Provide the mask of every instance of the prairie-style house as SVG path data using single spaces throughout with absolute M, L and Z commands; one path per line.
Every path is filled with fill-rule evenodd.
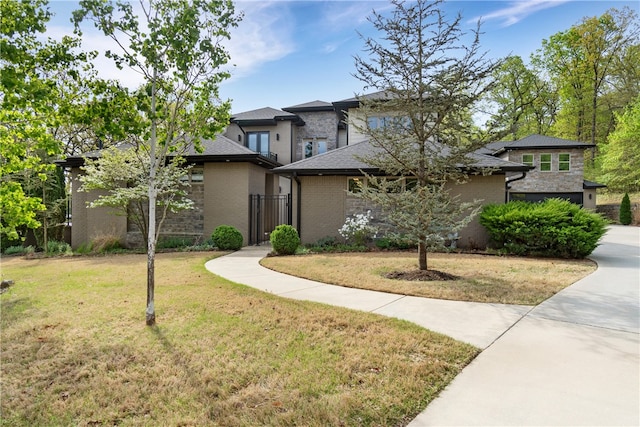
M 349 216 L 371 209 L 350 192 L 356 182 L 364 177 L 362 172 L 382 174 L 357 159 L 372 152 L 372 147 L 355 124 L 374 126 L 383 118 L 362 116 L 357 97 L 336 102 L 314 101 L 281 109 L 267 107 L 233 115 L 225 132 L 214 140 L 203 141 L 204 152 L 189 152 L 185 158 L 193 167 L 187 180 L 190 184 L 189 196 L 194 202 L 194 209 L 171 214 L 163 226 L 163 236 L 188 238 L 194 241 L 205 241 L 219 224 L 233 225 L 242 232 L 245 244 L 253 244 L 268 240 L 269 233 L 279 224 L 288 223 L 297 228 L 304 244 L 329 236 L 339 237 L 338 230 Z M 595 208 L 595 189 L 599 185 L 583 180 L 584 150 L 593 148 L 588 144 L 537 135 L 533 135 L 518 141 L 492 143 L 474 155 L 477 168 L 491 168 L 491 175 L 474 175 L 470 181 L 452 188 L 464 200 L 482 199 L 484 203 L 502 203 L 508 200 L 540 200 L 547 197 L 564 197 L 590 208 Z M 98 195 L 94 193 L 78 192 L 85 156 L 73 156 L 56 163 L 70 171 L 71 180 L 72 216 L 71 245 L 76 248 L 104 234 L 116 235 L 126 245 L 139 245 L 142 241 L 140 233 L 127 217 L 115 215 L 109 208 L 87 208 L 86 204 Z M 485 247 L 488 236 L 476 219 L 460 232 L 458 246 Z M 376 99 L 385 96 L 379 92 L 366 96 Z M 99 156 L 99 152 L 93 152 L 88 157 Z

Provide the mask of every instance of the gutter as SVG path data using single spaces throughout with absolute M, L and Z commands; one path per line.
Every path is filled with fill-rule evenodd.
M 508 203 L 509 195 L 510 184 L 513 182 L 521 180 L 525 178 L 526 178 L 527 172 L 522 172 L 521 176 L 510 179 L 506 179 L 505 182 L 505 203 Z

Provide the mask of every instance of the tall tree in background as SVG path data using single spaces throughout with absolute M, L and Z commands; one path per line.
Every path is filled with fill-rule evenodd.
M 496 84 L 486 98 L 489 106 L 498 110 L 494 112 L 491 125 L 514 140 L 533 134 L 547 134 L 557 115 L 558 101 L 557 95 L 552 89 L 550 83 L 542 79 L 536 70 L 528 68 L 520 56 L 512 56 L 507 58 L 501 66 L 495 73 Z
M 82 0 L 74 16 L 78 32 L 82 20 L 89 20 L 118 46 L 118 52 L 106 52 L 121 69 L 142 74 L 145 83 L 135 95 L 139 126 L 130 126 L 131 132 L 122 139 L 136 146 L 139 152 L 145 152 L 148 159 L 148 172 L 146 184 L 148 201 L 147 260 L 147 296 L 146 325 L 154 325 L 156 320 L 154 300 L 155 282 L 155 253 L 159 230 L 156 215 L 158 194 L 166 187 L 160 172 L 171 159 L 171 154 L 182 151 L 192 144 L 198 148 L 201 138 L 209 138 L 222 131 L 228 123 L 230 104 L 219 100 L 218 85 L 230 75 L 219 68 L 230 59 L 221 42 L 229 38 L 229 29 L 237 25 L 239 17 L 235 15 L 233 3 L 227 0 L 162 0 L 140 1 L 137 10 L 128 1 Z
M 556 133 L 562 136 L 594 144 L 605 142 L 610 121 L 605 117 L 612 112 L 602 110 L 600 101 L 603 94 L 611 92 L 610 79 L 622 69 L 635 65 L 621 63 L 627 56 L 628 52 L 637 46 L 640 32 L 637 14 L 630 9 L 626 8 L 621 11 L 612 9 L 599 17 L 584 18 L 582 22 L 565 31 L 553 35 L 547 40 L 543 40 L 543 45 L 534 58 L 535 62 L 548 72 L 559 91 L 562 101 L 562 107 L 556 126 Z
M 64 184 L 56 173 L 51 160 L 63 152 L 61 143 L 51 131 L 66 119 L 61 105 L 70 103 L 79 92 L 80 80 L 84 72 L 90 68 L 88 62 L 93 56 L 76 52 L 80 42 L 77 38 L 65 37 L 59 41 L 48 39 L 44 41 L 42 36 L 51 17 L 44 0 L 0 0 L 0 62 L 2 66 L 0 73 L 0 202 L 2 209 L 0 232 L 14 239 L 18 238 L 18 232 L 27 228 L 35 229 L 41 226 L 41 221 L 51 217 L 60 202 L 42 203 L 51 195 L 52 183 Z
M 364 38 L 366 56 L 355 58 L 356 77 L 365 83 L 365 90 L 383 91 L 381 97 L 360 97 L 361 111 L 367 117 L 385 117 L 384 126 L 375 127 L 358 124 L 356 118 L 350 118 L 350 123 L 366 134 L 377 153 L 362 160 L 391 176 L 409 178 L 410 186 L 405 185 L 403 179 L 389 179 L 367 176 L 368 184 L 358 195 L 381 207 L 386 215 L 386 219 L 419 244 L 418 262 L 420 270 L 427 270 L 427 249 L 441 244 L 446 237 L 468 223 L 475 211 L 474 204 L 462 203 L 452 194 L 450 185 L 467 181 L 473 164 L 472 153 L 487 142 L 479 139 L 470 119 L 473 105 L 491 88 L 491 76 L 499 64 L 485 59 L 481 52 L 478 29 L 468 34 L 461 29 L 462 16 L 458 15 L 449 20 L 440 9 L 441 1 L 420 0 L 408 3 L 393 0 L 394 12 L 388 17 L 374 11 L 369 20 L 382 36 L 380 40 Z
M 633 192 L 640 191 L 640 96 L 632 103 L 625 112 L 618 117 L 616 129 L 609 135 L 608 144 L 604 147 L 602 165 L 603 178 L 609 188 L 615 191 Z

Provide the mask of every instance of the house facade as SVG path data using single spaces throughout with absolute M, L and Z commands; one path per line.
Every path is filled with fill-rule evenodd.
M 507 175 L 507 200 L 522 200 L 535 202 L 554 197 L 567 199 L 588 209 L 596 210 L 596 189 L 605 185 L 584 180 L 584 173 L 585 151 L 594 149 L 595 145 L 569 140 L 539 135 L 531 135 L 516 141 L 497 142 L 488 145 L 483 152 L 512 162 L 522 163 L 533 168 L 523 175 L 511 173 Z
M 356 97 L 336 102 L 315 101 L 278 109 L 267 107 L 233 115 L 225 132 L 214 140 L 203 141 L 204 152 L 198 153 L 192 150 L 184 157 L 192 167 L 190 175 L 184 179 L 190 184 L 189 196 L 194 202 L 194 209 L 170 214 L 163 226 L 163 238 L 177 237 L 204 242 L 218 225 L 232 225 L 241 231 L 246 245 L 268 240 L 269 233 L 279 224 L 288 222 L 298 229 L 303 243 L 311 243 L 328 236 L 339 237 L 338 230 L 349 216 L 375 209 L 352 194 L 353 182 L 364 179 L 363 172 L 381 174 L 358 159 L 372 151 L 366 136 L 359 129 L 383 124 L 383 117 L 363 117 Z M 584 150 L 591 147 L 586 144 L 535 135 L 519 141 L 493 143 L 475 155 L 478 167 L 492 169 L 491 175 L 479 174 L 466 183 L 451 189 L 465 201 L 480 199 L 485 203 L 501 203 L 509 199 L 538 200 L 547 196 L 563 196 L 588 207 L 595 206 L 595 184 L 583 180 L 582 171 Z M 142 244 L 142 235 L 126 216 L 118 216 L 109 208 L 87 208 L 87 203 L 98 197 L 97 193 L 79 192 L 84 156 L 76 156 L 57 163 L 69 170 L 72 184 L 72 247 L 77 248 L 102 235 L 115 235 L 128 247 Z M 460 233 L 459 246 L 483 248 L 487 241 L 487 234 L 476 220 Z M 366 95 L 371 99 L 383 99 L 383 92 Z

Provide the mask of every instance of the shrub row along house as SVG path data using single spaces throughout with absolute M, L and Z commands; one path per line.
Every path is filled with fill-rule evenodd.
M 352 194 L 364 181 L 363 172 L 375 175 L 383 174 L 361 160 L 375 152 L 366 137 L 356 129 L 363 126 L 384 126 L 385 117 L 363 117 L 358 97 L 335 102 L 315 101 L 282 109 L 266 108 L 235 114 L 225 132 L 214 140 L 203 141 L 203 152 L 188 152 L 184 159 L 193 166 L 186 180 L 190 183 L 189 195 L 195 208 L 169 215 L 163 227 L 163 236 L 188 238 L 194 241 L 205 241 L 218 225 L 231 225 L 241 231 L 246 245 L 267 241 L 270 232 L 279 224 L 288 223 L 297 228 L 303 243 L 311 243 L 328 236 L 339 237 L 338 231 L 347 217 L 376 209 Z M 468 182 L 451 188 L 464 200 L 482 199 L 484 203 L 500 203 L 512 199 L 536 201 L 551 197 L 563 197 L 589 208 L 595 208 L 595 189 L 600 185 L 583 180 L 584 151 L 593 147 L 588 144 L 537 135 L 533 135 L 518 141 L 493 143 L 473 155 L 476 166 L 491 173 L 474 175 Z M 107 207 L 87 209 L 87 203 L 96 198 L 96 193 L 78 191 L 85 157 L 99 157 L 99 151 L 87 155 L 70 157 L 57 163 L 70 171 L 72 192 L 72 244 L 74 248 L 87 244 L 100 235 L 115 235 L 127 246 L 141 245 L 142 238 L 132 221 L 125 216 L 117 216 Z M 458 245 L 462 247 L 484 247 L 489 237 L 476 219 L 460 232 Z M 366 97 L 382 97 L 381 92 Z

